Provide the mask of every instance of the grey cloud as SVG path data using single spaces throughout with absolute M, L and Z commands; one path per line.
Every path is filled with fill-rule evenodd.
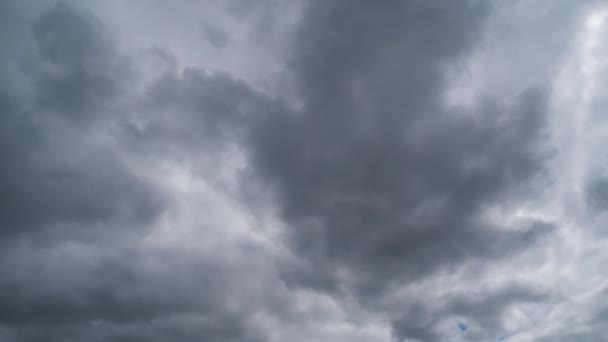
M 521 95 L 517 104 L 503 108 L 490 98 L 473 113 L 450 113 L 441 105 L 442 66 L 463 56 L 479 32 L 486 8 L 466 1 L 450 3 L 385 1 L 378 5 L 365 2 L 328 2 L 313 5 L 296 41 L 294 63 L 305 105 L 301 113 L 268 116 L 255 127 L 253 151 L 255 165 L 270 185 L 276 187 L 283 214 L 292 227 L 288 239 L 298 255 L 310 261 L 313 269 L 321 276 L 346 267 L 363 286 L 388 287 L 394 282 L 414 281 L 440 268 L 454 266 L 470 258 L 502 257 L 530 245 L 541 232 L 505 232 L 479 220 L 480 211 L 499 200 L 508 200 L 519 187 L 525 193 L 532 177 L 542 169 L 544 155 L 538 148 L 544 123 L 545 99 L 543 92 L 534 90 Z
M 255 117 L 273 109 L 274 103 L 242 81 L 237 80 L 225 73 L 217 73 L 211 74 L 198 69 L 187 69 L 178 74 L 175 70 L 168 70 L 146 88 L 145 95 L 136 106 L 136 111 L 145 114 L 137 117 L 135 121 L 125 123 L 129 131 L 125 133 L 142 142 L 144 147 L 156 152 L 164 148 L 158 144 L 169 146 L 179 144 L 182 151 L 189 151 L 193 148 L 199 151 L 207 150 L 211 144 L 234 141 L 242 141 L 250 123 Z
M 394 333 L 399 339 L 403 337 L 417 341 L 440 341 L 445 339 L 446 332 L 440 330 L 441 324 L 446 325 L 445 319 L 452 319 L 454 327 L 458 321 L 466 328 L 455 333 L 463 336 L 468 340 L 476 341 L 483 340 L 495 340 L 505 337 L 504 315 L 506 310 L 515 305 L 523 303 L 545 303 L 550 299 L 546 292 L 519 284 L 508 284 L 510 285 L 495 290 L 478 293 L 466 293 L 458 292 L 437 300 L 432 303 L 421 302 L 417 299 L 413 299 L 403 314 L 393 322 Z
M 0 337 L 12 342 L 41 341 L 213 341 L 217 342 L 264 341 L 266 332 L 248 323 L 251 316 L 268 304 L 254 304 L 266 292 L 250 298 L 240 294 L 252 291 L 240 277 L 262 276 L 264 271 L 251 264 L 261 256 L 251 251 L 246 261 L 233 266 L 225 260 L 237 257 L 234 251 L 224 248 L 221 253 L 205 249 L 192 256 L 149 248 L 144 243 L 162 215 L 172 208 L 164 189 L 142 176 L 139 168 L 158 167 L 160 162 L 174 156 L 163 152 L 164 144 L 185 155 L 214 154 L 213 141 L 238 138 L 238 121 L 248 122 L 243 114 L 267 99 L 228 75 L 207 75 L 204 71 L 188 70 L 178 76 L 171 55 L 156 49 L 156 55 L 166 62 L 166 71 L 140 95 L 130 88 L 136 86 L 139 62 L 119 55 L 105 29 L 92 14 L 71 5 L 60 3 L 44 11 L 31 25 L 31 53 L 24 61 L 2 60 L 20 66 L 15 76 L 27 86 L 17 90 L 13 79 L 3 80 L 1 89 L 0 162 L 5 166 L 0 173 L 0 186 L 3 196 L 0 224 L 3 247 L 0 258 Z M 143 126 L 134 125 L 132 111 L 142 115 Z
M 576 307 L 575 305 L 576 310 L 568 311 L 569 319 L 560 321 L 561 324 L 557 325 L 548 333 L 541 335 L 538 340 L 544 342 L 555 341 L 560 342 L 564 341 L 597 342 L 605 340 L 608 336 L 604 328 L 608 321 L 608 307 L 603 299 L 608 295 L 608 290 L 604 289 L 589 297 L 589 299 L 584 302 L 582 306 Z
M 262 341 L 261 337 L 254 327 L 246 328 L 243 323 L 249 307 L 241 306 L 238 310 L 228 308 L 226 292 L 240 283 L 231 278 L 240 272 L 227 272 L 231 266 L 212 258 L 192 257 L 188 258 L 163 255 L 162 251 L 141 250 L 133 240 L 126 243 L 115 242 L 113 247 L 105 246 L 105 255 L 84 254 L 77 261 L 68 249 L 57 248 L 46 250 L 26 249 L 14 251 L 12 255 L 5 257 L 1 267 L 5 276 L 0 283 L 0 327 L 13 334 L 16 341 L 78 341 L 84 339 L 95 341 L 164 341 L 169 338 L 181 341 Z M 31 281 L 41 276 L 34 273 L 41 267 L 40 272 L 47 273 L 46 266 L 57 273 L 44 288 Z M 12 269 L 11 264 L 16 257 L 23 270 Z M 60 269 L 56 262 L 69 261 L 69 268 Z M 150 268 L 151 259 L 158 263 Z
M 551 231 L 551 223 L 531 222 L 532 229 L 504 230 L 501 224 L 483 221 L 480 215 L 493 204 L 510 203 L 534 192 L 533 178 L 542 172 L 546 155 L 542 149 L 547 97 L 542 89 L 532 89 L 517 96 L 517 103 L 506 105 L 488 97 L 471 112 L 447 108 L 441 102 L 446 66 L 465 57 L 482 31 L 487 5 L 472 2 L 398 1 L 369 2 L 361 1 L 328 1 L 313 4 L 304 18 L 295 40 L 292 62 L 304 106 L 301 112 L 267 116 L 254 127 L 252 149 L 253 161 L 263 180 L 276 190 L 282 214 L 288 225 L 287 242 L 299 260 L 283 263 L 284 277 L 290 286 L 305 286 L 335 293 L 354 293 L 360 303 L 374 303 L 387 291 L 425 278 L 439 270 L 452 270 L 471 259 L 489 262 L 513 255 L 533 245 L 538 238 Z M 492 301 L 488 315 L 498 315 L 505 301 Z M 399 339 L 415 336 L 406 329 L 395 328 Z M 442 339 L 419 335 L 422 342 Z
M 215 27 L 208 27 L 203 30 L 203 38 L 207 41 L 213 46 L 217 48 L 221 48 L 227 44 L 230 40 L 229 34 Z
M 288 336 L 299 342 L 311 336 L 334 336 L 359 323 L 350 322 L 373 316 L 397 341 L 445 341 L 447 321 L 461 319 L 468 327 L 461 340 L 478 341 L 507 336 L 509 309 L 523 305 L 539 305 L 556 301 L 551 290 L 508 281 L 476 293 L 452 289 L 444 276 L 477 265 L 483 272 L 541 246 L 541 239 L 554 232 L 558 224 L 547 217 L 513 222 L 490 214 L 533 200 L 547 183 L 546 161 L 551 158 L 546 142 L 549 87 L 544 84 L 520 89 L 505 99 L 485 90 L 473 106 L 460 108 L 443 103 L 450 71 L 468 59 L 481 40 L 494 8 L 492 2 L 416 0 L 400 1 L 329 0 L 307 2 L 286 55 L 288 69 L 281 76 L 293 82 L 297 99 L 272 98 L 233 74 L 182 66 L 178 51 L 156 46 L 140 54 L 122 56 L 113 38 L 94 15 L 63 2 L 49 8 L 32 22 L 2 21 L 10 32 L 27 34 L 19 39 L 0 37 L 28 57 L 0 56 L 0 71 L 13 70 L 0 83 L 0 163 L 11 166 L 0 170 L 0 188 L 7 203 L 1 208 L 0 227 L 4 247 L 0 259 L 0 337 L 10 341 L 274 341 Z M 280 221 L 279 238 L 265 235 L 264 220 L 235 242 L 228 223 L 205 220 L 217 214 L 213 196 L 199 202 L 194 199 L 199 182 L 223 193 L 245 208 L 244 221 L 276 204 Z M 226 6 L 236 20 L 251 20 L 249 39 L 271 45 L 280 40 L 272 23 L 281 13 L 270 8 L 279 1 L 236 1 Z M 221 162 L 231 148 L 243 154 L 237 189 L 226 189 L 214 182 L 222 176 Z M 149 179 L 143 176 L 169 165 L 187 173 L 184 189 L 168 189 L 173 179 Z M 602 181 L 590 185 L 589 202 L 599 207 L 606 203 Z M 596 330 L 607 315 L 601 307 L 586 319 L 590 330 Z M 194 240 L 195 248 L 171 245 L 173 239 Z M 591 342 L 590 337 L 560 331 L 560 335 Z M 478 280 L 458 278 L 460 288 Z M 411 290 L 428 283 L 441 288 Z
M 160 207 L 161 202 L 157 192 L 148 186 L 145 181 L 130 174 L 126 167 L 106 150 L 99 148 L 87 148 L 74 142 L 70 138 L 80 139 L 80 134 L 62 130 L 54 130 L 36 122 L 36 118 L 12 105 L 6 104 L 3 108 L 3 122 L 0 139 L 2 143 L 1 154 L 2 164 L 6 166 L 0 174 L 0 182 L 4 198 L 3 213 L 0 220 L 3 234 L 18 234 L 57 223 L 94 223 L 121 217 L 134 222 L 151 217 Z
M 32 32 L 41 58 L 36 65 L 30 67 L 30 74 L 36 91 L 38 110 L 48 112 L 65 117 L 76 122 L 88 122 L 111 114 L 110 103 L 122 92 L 129 69 L 118 57 L 110 38 L 106 35 L 100 22 L 91 14 L 60 2 L 51 10 L 41 15 L 33 25 Z
M 71 69 L 94 69 L 104 65 L 112 60 L 113 47 L 108 37 L 103 34 L 101 24 L 92 14 L 78 10 L 64 3 L 60 2 L 51 10 L 43 14 L 33 25 L 32 30 L 33 36 L 37 42 L 42 56 L 58 66 Z
M 604 211 L 608 206 L 608 180 L 601 177 L 597 177 L 590 180 L 586 187 L 586 201 L 588 206 L 595 211 Z
M 22 233 L 54 224 L 73 223 L 92 223 L 125 218 L 124 223 L 129 225 L 152 218 L 161 208 L 160 193 L 145 181 L 132 174 L 115 153 L 107 148 L 87 142 L 86 137 L 96 132 L 78 126 L 87 115 L 89 121 L 95 120 L 90 116 L 105 111 L 97 101 L 89 101 L 90 97 L 105 96 L 103 102 L 107 103 L 112 100 L 103 90 L 105 81 L 100 83 L 86 75 L 105 74 L 106 69 L 98 69 L 99 65 L 90 63 L 89 59 L 103 58 L 104 49 L 97 45 L 99 39 L 88 24 L 88 17 L 65 5 L 60 4 L 49 11 L 35 24 L 34 35 L 45 35 L 44 42 L 40 41 L 43 59 L 40 63 L 26 64 L 23 78 L 33 80 L 34 95 L 11 96 L 11 83 L 5 85 L 6 91 L 2 96 L 1 160 L 5 166 L 0 174 L 0 182 L 5 201 L 1 222 L 2 230 L 6 233 Z M 38 71 L 37 67 L 46 60 L 62 67 L 61 76 L 55 78 Z M 74 35 L 65 40 L 65 34 Z

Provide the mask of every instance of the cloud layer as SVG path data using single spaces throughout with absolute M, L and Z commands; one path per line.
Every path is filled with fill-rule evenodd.
M 0 228 L 0 340 L 12 341 L 394 341 L 603 341 L 607 308 L 601 304 L 607 290 L 602 266 L 608 258 L 604 228 L 608 200 L 606 159 L 601 152 L 606 126 L 602 114 L 606 47 L 602 41 L 608 15 L 600 3 L 563 1 L 507 4 L 491 1 L 407 1 L 186 0 L 176 2 L 174 12 L 158 1 L 6 2 L 0 5 L 0 75 L 0 188 L 3 194 Z

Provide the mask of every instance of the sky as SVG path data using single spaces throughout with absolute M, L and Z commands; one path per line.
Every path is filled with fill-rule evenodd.
M 605 111 L 608 95 L 608 6 L 604 1 L 584 0 L 175 0 L 3 0 L 0 9 L 0 341 L 13 342 L 283 342 L 369 342 L 606 341 L 608 320 L 608 125 Z

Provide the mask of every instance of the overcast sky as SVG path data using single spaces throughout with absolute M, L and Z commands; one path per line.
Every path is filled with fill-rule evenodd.
M 557 341 L 602 342 L 608 340 L 608 49 L 608 4 L 599 0 L 126 0 L 0 0 L 0 342 L 318 342 L 416 342 Z

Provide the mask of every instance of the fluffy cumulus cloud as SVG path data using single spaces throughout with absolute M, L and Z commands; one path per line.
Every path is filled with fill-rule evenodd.
M 10 342 L 51 341 L 208 341 L 212 342 L 333 341 L 473 341 L 605 341 L 608 321 L 606 255 L 608 214 L 608 157 L 602 153 L 608 126 L 602 112 L 608 96 L 604 75 L 608 72 L 608 8 L 600 1 L 564 1 L 306 0 L 104 1 L 5 1 L 0 4 L 0 190 L 0 340 Z

